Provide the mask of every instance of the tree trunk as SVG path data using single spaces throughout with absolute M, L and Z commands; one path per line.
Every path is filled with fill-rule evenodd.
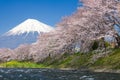
M 120 46 L 120 38 L 119 34 L 116 34 L 116 37 L 115 37 L 117 45 L 116 46 L 118 49 Z

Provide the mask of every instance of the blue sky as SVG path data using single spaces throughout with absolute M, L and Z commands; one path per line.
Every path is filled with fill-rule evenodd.
M 62 17 L 71 15 L 73 13 L 76 11 L 78 4 L 78 0 L 0 0 L 0 34 L 2 34 L 19 24 L 25 20 L 29 18 L 37 19 L 38 20 L 49 25 L 53 26 L 60 21 Z

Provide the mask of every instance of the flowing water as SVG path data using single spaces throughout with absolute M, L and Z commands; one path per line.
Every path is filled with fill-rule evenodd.
M 114 73 L 96 73 L 87 71 L 73 70 L 65 70 L 49 69 L 16 69 L 12 68 L 14 69 L 0 69 L 0 80 L 120 80 L 120 74 Z

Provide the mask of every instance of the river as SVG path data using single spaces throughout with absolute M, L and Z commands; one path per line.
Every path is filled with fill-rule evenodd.
M 5 68 L 1 68 L 0 71 L 0 80 L 120 80 L 120 74 L 116 73 L 96 73 L 88 71 L 72 70 L 66 70 L 50 69 L 17 69 L 15 68 L 11 69 Z

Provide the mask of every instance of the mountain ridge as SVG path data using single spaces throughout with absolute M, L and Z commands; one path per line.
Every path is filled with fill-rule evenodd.
M 34 32 L 32 33 L 37 32 L 40 34 L 41 32 L 45 33 L 43 32 L 48 32 L 54 29 L 52 27 L 37 20 L 33 19 L 28 19 L 26 20 L 20 24 L 10 30 L 3 35 L 9 36 L 12 35 L 19 35 L 25 33 Z

